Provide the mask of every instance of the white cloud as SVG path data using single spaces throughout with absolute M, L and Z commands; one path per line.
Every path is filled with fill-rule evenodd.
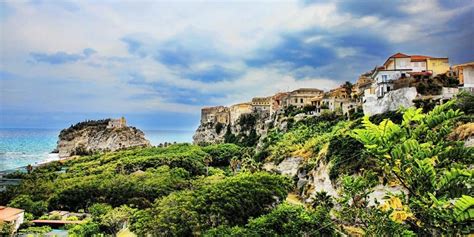
M 316 87 L 328 90 L 338 85 L 340 78 L 316 77 L 305 77 L 298 80 L 291 74 L 297 72 L 303 75 L 314 75 L 315 68 L 307 66 L 291 70 L 287 62 L 270 64 L 257 68 L 248 67 L 243 60 L 251 56 L 258 56 L 261 49 L 270 49 L 282 41 L 282 35 L 319 29 L 322 33 L 302 38 L 305 43 L 333 48 L 339 58 L 353 57 L 361 52 L 360 48 L 352 47 L 349 41 L 345 47 L 336 46 L 324 33 L 343 34 L 348 31 L 375 32 L 390 43 L 402 44 L 422 38 L 432 32 L 431 28 L 443 28 L 445 23 L 455 15 L 455 11 L 442 9 L 433 1 L 414 2 L 403 10 L 414 16 L 390 21 L 376 16 L 357 17 L 347 12 L 341 12 L 336 2 L 303 6 L 297 2 L 250 3 L 246 2 L 222 3 L 204 3 L 126 2 L 93 2 L 81 1 L 76 3 L 78 9 L 73 11 L 58 7 L 53 4 L 35 5 L 24 2 L 10 2 L 15 12 L 1 21 L 0 69 L 17 75 L 25 81 L 3 83 L 4 102 L 11 106 L 48 105 L 43 109 L 82 111 L 122 110 L 131 111 L 195 111 L 197 106 L 176 103 L 163 95 L 155 85 L 165 85 L 173 88 L 189 90 L 204 94 L 223 94 L 227 96 L 212 98 L 209 103 L 222 104 L 231 104 L 260 95 L 270 95 L 278 91 L 292 90 L 301 87 Z M 226 61 L 210 58 L 194 63 L 184 70 L 195 71 L 209 69 L 216 64 L 243 73 L 235 80 L 210 82 L 196 81 L 186 77 L 177 69 L 156 61 L 151 56 L 141 57 L 129 55 L 126 44 L 120 39 L 131 35 L 143 42 L 143 50 L 150 54 L 156 54 L 157 49 L 164 42 L 187 39 L 197 51 L 204 46 L 211 46 L 227 57 Z M 31 52 L 79 52 L 85 48 L 92 48 L 98 52 L 84 61 L 62 65 L 32 64 L 27 62 Z M 128 83 L 130 73 L 137 73 L 143 76 L 144 82 L 135 84 Z M 63 82 L 65 86 L 47 84 L 52 82 Z M 28 98 L 21 94 L 33 95 Z M 82 94 L 90 97 L 79 98 Z M 200 36 L 199 42 L 194 38 Z

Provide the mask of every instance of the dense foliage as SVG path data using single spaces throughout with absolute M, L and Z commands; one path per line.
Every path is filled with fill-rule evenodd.
M 320 208 L 318 209 L 307 209 L 302 206 L 298 206 L 290 204 L 284 203 L 274 208 L 270 213 L 251 220 L 243 227 L 238 226 L 230 227 L 223 225 L 210 230 L 203 235 L 206 236 L 287 236 L 328 236 L 335 235 L 334 226 L 330 219 L 329 214 L 326 210 Z
M 464 146 L 464 140 L 472 136 L 474 130 L 473 95 L 461 94 L 456 99 L 430 109 L 408 108 L 369 117 L 347 119 L 332 113 L 325 113 L 317 117 L 293 118 L 291 114 L 279 121 L 287 126 L 274 126 L 262 140 L 256 135 L 255 128 L 259 117 L 247 116 L 238 121 L 244 130 L 243 135 L 235 136 L 227 130 L 225 136 L 228 143 L 204 146 L 181 144 L 164 147 L 140 148 L 85 156 L 36 168 L 31 174 L 14 173 L 9 176 L 22 179 L 21 184 L 0 194 L 0 202 L 26 210 L 28 218 L 57 218 L 43 214 L 56 209 L 89 213 L 81 224 L 66 226 L 71 236 L 113 235 L 125 228 L 140 236 L 332 236 L 340 234 L 378 236 L 436 236 L 466 235 L 474 231 L 473 148 Z M 302 163 L 298 168 L 299 176 L 287 177 L 272 171 L 263 171 L 262 167 L 271 163 L 277 164 L 290 157 L 301 157 Z M 48 228 L 38 228 L 28 223 L 22 227 L 22 233 L 45 233 Z M 326 180 L 338 193 L 322 189 L 314 184 Z M 11 226 L 1 225 L 2 233 L 10 231 Z M 290 193 L 302 199 L 296 201 L 286 197 Z
M 456 124 L 456 119 L 461 116 L 462 112 L 453 109 L 456 102 L 451 101 L 435 108 L 427 114 L 422 113 L 422 109 L 411 108 L 404 111 L 402 124 L 398 125 L 387 119 L 383 121 L 378 125 L 371 123 L 366 117 L 363 122 L 365 128 L 356 130 L 352 136 L 364 144 L 366 149 L 376 160 L 377 166 L 381 168 L 385 177 L 399 182 L 408 192 L 403 200 L 407 205 L 410 214 L 410 219 L 417 223 L 412 228 L 417 232 L 429 235 L 434 234 L 466 234 L 470 233 L 474 216 L 473 179 L 473 171 L 469 167 L 473 164 L 474 154 L 474 149 L 464 147 L 462 142 L 452 141 L 446 138 Z
M 267 212 L 276 203 L 285 198 L 290 187 L 290 181 L 281 176 L 273 175 L 266 173 L 243 173 L 238 175 L 213 182 L 199 187 L 195 190 L 191 191 L 176 192 L 157 201 L 152 208 L 138 214 L 136 222 L 131 226 L 134 231 L 142 236 L 148 233 L 158 233 L 165 236 L 188 236 L 192 234 L 199 234 L 203 230 L 221 225 L 232 225 L 245 224 L 248 218 L 258 216 Z

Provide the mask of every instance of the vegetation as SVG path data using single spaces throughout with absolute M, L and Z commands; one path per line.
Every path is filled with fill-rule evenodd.
M 240 146 L 247 147 L 251 147 L 256 146 L 259 139 L 259 137 L 257 134 L 255 126 L 256 126 L 256 122 L 258 118 L 256 114 L 251 113 L 249 114 L 244 114 L 239 117 L 238 124 L 241 128 L 241 132 L 237 135 L 233 134 L 229 125 L 224 135 L 224 143 L 231 143 L 236 144 Z
M 301 206 L 297 206 L 286 203 L 282 203 L 274 209 L 270 213 L 254 219 L 252 219 L 243 227 L 237 226 L 231 227 L 224 225 L 218 227 L 210 230 L 203 235 L 205 236 L 328 236 L 335 235 L 334 225 L 331 221 L 328 212 L 322 208 L 318 209 L 307 209 Z
M 369 117 L 354 117 L 350 120 L 332 113 L 296 121 L 291 116 L 283 119 L 288 122 L 283 131 L 277 125 L 269 131 L 266 137 L 260 140 L 255 130 L 258 118 L 253 116 L 243 118 L 238 123 L 247 132 L 237 137 L 231 134 L 228 127 L 224 138 L 230 143 L 202 146 L 179 144 L 163 147 L 141 148 L 84 156 L 61 163 L 56 161 L 26 174 L 11 174 L 23 180 L 19 186 L 8 187 L 8 191 L 0 193 L 0 202 L 26 210 L 28 219 L 57 217 L 42 215 L 54 209 L 89 213 L 81 224 L 65 226 L 71 236 L 114 235 L 125 226 L 139 236 L 332 236 L 340 234 L 378 236 L 452 236 L 467 235 L 473 232 L 474 209 L 473 148 L 464 147 L 464 140 L 473 134 L 473 95 L 460 94 L 458 98 L 432 109 L 410 108 Z M 270 162 L 277 164 L 288 157 L 302 157 L 303 163 L 299 168 L 304 179 L 286 177 L 275 172 L 262 171 L 263 164 Z M 317 191 L 313 185 L 328 176 L 337 195 L 329 190 Z M 44 230 L 29 223 L 22 226 L 21 233 L 39 233 Z M 290 192 L 292 196 L 303 197 L 301 205 L 284 202 Z M 12 226 L 2 225 L 2 232 L 9 232 Z
M 445 139 L 456 124 L 456 118 L 461 116 L 462 112 L 453 109 L 455 102 L 451 101 L 436 108 L 427 114 L 422 113 L 422 109 L 411 108 L 404 111 L 402 124 L 398 125 L 387 119 L 378 125 L 373 124 L 366 117 L 363 122 L 364 128 L 356 130 L 352 136 L 364 144 L 367 151 L 375 158 L 377 165 L 388 179 L 393 179 L 401 184 L 407 191 L 406 197 L 402 199 L 406 205 L 405 216 L 398 221 L 406 221 L 408 217 L 417 224 L 412 227 L 416 232 L 428 235 L 452 234 L 468 234 L 471 230 L 470 223 L 474 217 L 474 203 L 472 186 L 473 182 L 472 176 L 473 172 L 469 167 L 473 162 L 473 149 L 464 147 L 462 143 Z
M 72 140 L 74 136 L 74 132 L 77 131 L 81 130 L 87 127 L 93 127 L 102 129 L 106 128 L 110 120 L 111 119 L 104 119 L 102 120 L 91 120 L 80 122 L 74 125 L 71 125 L 68 129 L 64 129 L 60 132 L 59 137 L 68 140 Z

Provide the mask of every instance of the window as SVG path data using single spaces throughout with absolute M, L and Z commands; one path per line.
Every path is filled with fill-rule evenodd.
M 301 103 L 303 103 L 303 99 L 301 97 L 300 102 Z
M 295 99 L 295 103 L 298 103 L 297 99 Z

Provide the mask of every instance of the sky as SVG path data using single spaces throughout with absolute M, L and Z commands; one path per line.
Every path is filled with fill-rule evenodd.
M 355 82 L 359 75 L 383 63 L 387 57 L 397 52 L 450 58 L 451 65 L 474 60 L 474 0 L 377 1 L 373 0 L 299 1 L 232 1 L 227 2 L 181 1 L 41 1 L 8 1 L 0 0 L 0 128 L 62 128 L 83 120 L 125 116 L 129 124 L 144 129 L 177 130 L 192 131 L 199 125 L 200 107 L 245 102 L 256 96 L 265 96 L 302 87 L 313 87 L 328 90 L 348 81 Z

